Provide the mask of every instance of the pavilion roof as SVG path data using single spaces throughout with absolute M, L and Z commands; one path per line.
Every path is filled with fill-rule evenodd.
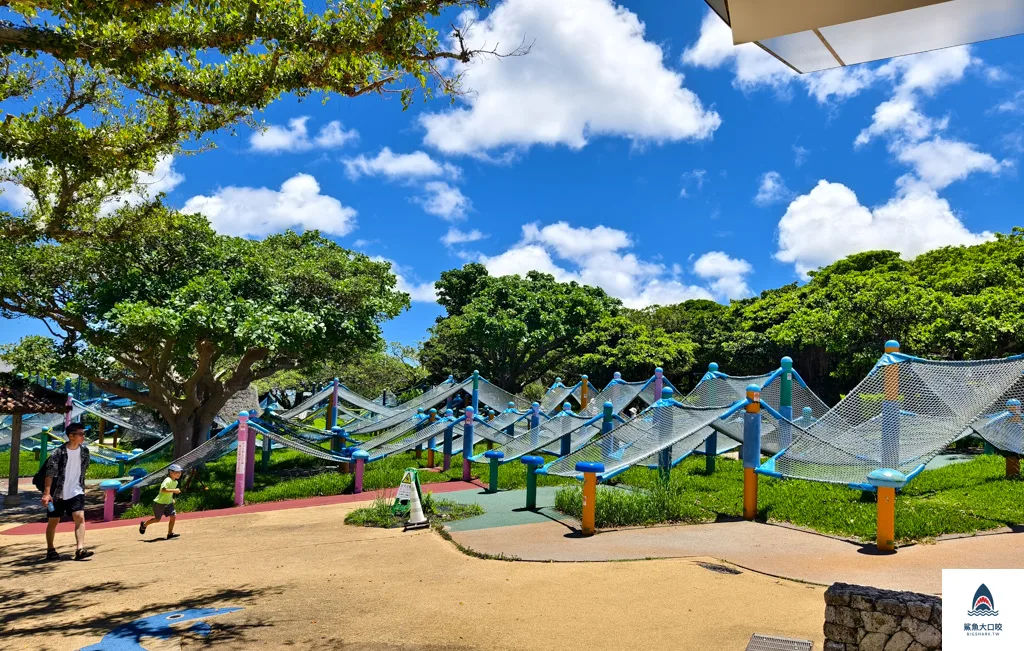
M 43 387 L 10 373 L 0 373 L 0 414 L 66 413 L 70 408 L 67 402 L 68 395 Z

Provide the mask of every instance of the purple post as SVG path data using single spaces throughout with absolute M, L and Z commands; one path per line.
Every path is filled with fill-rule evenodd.
M 252 489 L 254 485 L 255 457 L 256 443 L 256 437 L 254 432 L 249 432 L 249 436 L 246 442 L 246 465 L 245 486 L 246 490 Z M 257 417 L 256 410 L 250 410 L 249 417 Z
M 473 444 L 474 446 L 473 436 L 474 418 L 475 410 L 472 406 L 465 409 L 465 420 L 463 436 L 463 481 L 468 482 L 472 480 L 470 457 L 473 455 Z
M 359 494 L 363 492 L 363 485 L 365 464 L 369 456 L 368 452 L 361 450 L 357 450 L 352 454 L 355 464 L 353 492 L 355 494 Z
M 135 505 L 139 503 L 141 498 L 141 489 L 137 487 L 132 489 L 132 505 Z
M 72 397 L 70 394 L 67 396 L 66 403 L 67 411 L 65 412 L 64 419 L 64 428 L 66 433 L 68 427 L 72 421 L 72 410 L 73 406 Z
M 249 416 L 248 412 L 242 411 L 239 415 L 238 420 L 236 458 L 236 471 L 234 497 L 236 506 L 242 506 L 244 503 L 244 495 L 245 491 L 247 467 L 247 448 L 249 435 L 248 424 L 248 420 Z
M 106 480 L 100 483 L 100 489 L 104 491 L 103 522 L 111 522 L 114 518 L 114 510 L 115 496 L 116 492 L 121 486 L 120 482 L 116 480 Z
M 663 385 L 663 370 L 660 366 L 655 369 L 654 390 L 654 396 L 655 400 L 660 399 L 662 395 Z

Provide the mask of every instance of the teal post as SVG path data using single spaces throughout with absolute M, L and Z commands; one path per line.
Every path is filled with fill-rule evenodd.
M 787 420 L 779 421 L 780 449 L 788 448 L 792 441 L 792 424 L 793 410 L 792 403 L 793 361 L 788 355 L 781 359 L 782 372 L 780 376 L 780 392 L 779 413 Z
M 474 413 L 479 413 L 479 387 L 480 375 L 478 370 L 474 370 L 472 376 L 472 406 Z
M 510 438 L 515 438 L 515 423 L 510 423 L 505 429 L 505 434 Z M 518 413 L 515 407 L 515 402 L 511 401 L 507 403 L 507 408 L 504 413 L 509 414 L 513 414 Z
M 602 425 L 601 431 L 603 435 L 608 435 L 614 427 L 614 421 L 613 414 L 614 406 L 611 401 L 606 401 L 603 406 Z M 604 442 L 604 451 L 606 455 L 611 455 L 614 450 L 614 442 L 611 437 L 607 437 Z
M 498 492 L 498 480 L 499 466 L 504 455 L 503 451 L 497 450 L 489 450 L 485 452 L 485 456 L 489 461 L 489 486 L 487 492 L 492 493 Z
M 706 474 L 712 474 L 716 471 L 717 449 L 717 440 L 718 434 L 716 430 L 712 429 L 712 432 L 705 442 L 705 468 Z M 708 394 L 710 406 L 717 406 L 717 386 L 713 381 L 709 383 L 709 390 Z M 717 373 L 719 367 L 717 363 L 711 362 L 708 366 L 708 374 L 712 374 Z
M 660 442 L 664 443 L 670 440 L 672 432 L 672 412 L 673 390 L 669 387 L 663 387 L 660 399 L 656 404 L 654 416 L 654 423 Z M 658 452 L 658 470 L 661 481 L 668 483 L 670 476 L 672 459 L 671 454 L 672 450 L 670 445 Z
M 544 464 L 544 457 L 532 455 L 522 456 L 521 461 L 527 467 L 526 488 L 526 508 L 530 510 L 536 510 L 536 505 L 537 477 L 536 473 L 538 468 Z
M 72 381 L 70 377 L 66 377 L 64 381 L 64 393 L 70 395 L 72 392 Z
M 563 457 L 569 455 L 571 451 L 571 434 L 567 433 L 560 438 L 560 449 L 559 456 Z M 563 404 L 563 415 L 560 417 L 567 417 L 571 412 L 571 405 L 567 402 Z
M 48 447 L 50 431 L 49 427 L 42 427 L 39 438 L 40 442 L 39 464 L 39 468 L 42 469 L 46 462 L 48 455 Z M 14 482 L 18 481 L 15 477 Z
M 540 423 L 540 404 L 537 402 L 533 402 L 531 406 L 530 427 L 531 430 L 539 427 Z
M 117 463 L 117 477 L 123 477 L 125 473 L 125 464 L 131 457 L 125 454 L 116 454 L 115 459 Z

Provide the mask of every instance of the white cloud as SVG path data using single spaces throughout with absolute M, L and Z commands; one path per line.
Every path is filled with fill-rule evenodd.
M 415 283 L 408 280 L 406 276 L 410 273 L 408 269 L 401 265 L 390 259 L 379 256 L 372 256 L 371 259 L 380 262 L 385 262 L 391 265 L 391 271 L 396 275 L 396 290 L 410 294 L 411 301 L 416 302 L 425 302 L 429 303 L 436 302 L 437 295 L 433 282 Z
M 745 93 L 763 87 L 785 93 L 793 83 L 804 84 L 809 96 L 824 104 L 832 98 L 843 99 L 854 96 L 874 82 L 874 75 L 869 67 L 863 66 L 837 68 L 816 73 L 798 75 L 791 69 L 753 43 L 734 45 L 730 27 L 709 9 L 702 20 L 698 40 L 683 52 L 682 61 L 689 65 L 711 69 L 730 67 L 734 73 L 733 85 Z
M 995 112 L 1008 113 L 1015 113 L 1024 111 L 1024 90 L 1019 90 L 1012 97 L 997 104 L 994 108 Z
M 362 176 L 373 176 L 382 175 L 390 179 L 418 179 L 445 176 L 456 178 L 461 174 L 458 167 L 448 163 L 439 163 L 428 154 L 420 150 L 409 154 L 395 154 L 389 147 L 385 147 L 373 158 L 362 155 L 343 161 L 349 178 L 355 180 Z
M 793 196 L 792 192 L 786 185 L 781 175 L 775 171 L 769 171 L 762 175 L 759 185 L 758 191 L 753 202 L 760 206 L 766 206 L 786 200 Z
M 725 296 L 727 292 L 681 282 L 678 277 L 682 271 L 678 263 L 669 268 L 662 264 L 643 260 L 626 250 L 632 246 L 632 240 L 626 232 L 600 225 L 592 228 L 571 226 L 563 221 L 542 227 L 536 224 L 527 224 L 522 227 L 522 238 L 516 245 L 495 256 L 479 256 L 478 260 L 486 265 L 491 274 L 498 276 L 516 274 L 521 276 L 532 270 L 550 274 L 562 282 L 572 281 L 603 288 L 609 295 L 619 298 L 629 307 L 639 308 L 654 304 L 670 304 L 693 298 L 713 299 L 715 295 Z
M 948 118 L 934 119 L 923 115 L 917 108 L 916 98 L 897 96 L 879 104 L 875 109 L 871 125 L 861 131 L 855 140 L 855 147 L 860 147 L 870 142 L 873 138 L 884 135 L 889 135 L 911 141 L 916 141 L 927 137 L 934 132 L 944 130 L 948 124 Z
M 680 197 L 688 197 L 691 183 L 696 186 L 696 189 L 699 193 L 702 189 L 707 173 L 705 169 L 695 169 L 691 171 L 683 174 L 683 186 L 680 192 Z
M 453 226 L 449 228 L 447 232 L 441 239 L 444 244 L 449 247 L 454 245 L 475 242 L 486 238 L 489 236 L 476 229 L 473 229 L 467 232 L 459 229 Z
M 471 28 L 470 43 L 475 46 L 489 45 L 507 50 L 524 40 L 533 47 L 525 56 L 499 59 L 484 57 L 458 69 L 472 93 L 465 98 L 465 105 L 445 112 L 425 115 L 420 120 L 426 131 L 425 142 L 443 152 L 480 155 L 495 149 L 524 148 L 537 144 L 564 145 L 578 150 L 587 144 L 589 137 L 604 135 L 619 136 L 642 142 L 655 142 L 708 139 L 721 123 L 718 114 L 704 107 L 698 97 L 683 85 L 683 75 L 665 65 L 662 47 L 644 39 L 645 28 L 635 14 L 609 0 L 505 0 Z
M 799 145 L 793 145 L 792 147 L 794 154 L 794 163 L 796 167 L 799 167 L 806 161 L 810 154 L 810 150 L 809 149 Z
M 710 287 L 716 295 L 731 299 L 742 298 L 750 295 L 751 291 L 746 281 L 746 277 L 753 271 L 752 265 L 745 260 L 730 257 L 726 253 L 719 251 L 713 251 L 704 254 L 694 262 L 694 272 L 700 277 L 711 282 Z
M 288 121 L 288 126 L 270 125 L 264 130 L 253 133 L 250 137 L 250 147 L 252 151 L 274 153 L 308 151 L 315 148 L 327 149 L 340 147 L 358 138 L 358 132 L 354 130 L 345 131 L 339 121 L 332 121 L 322 127 L 315 138 L 310 139 L 306 125 L 309 116 L 299 116 Z
M 313 175 L 297 174 L 284 182 L 279 190 L 232 186 L 220 188 L 211 196 L 198 195 L 189 199 L 181 210 L 185 212 L 197 212 L 205 215 L 217 231 L 231 235 L 262 237 L 287 229 L 306 230 L 316 229 L 334 235 L 345 235 L 355 228 L 356 211 L 332 197 L 320 194 L 320 187 Z
M 457 221 L 465 219 L 468 211 L 471 207 L 471 201 L 462 193 L 460 189 L 442 181 L 434 181 L 424 184 L 424 190 L 428 193 L 427 196 L 415 199 L 427 213 L 438 216 L 448 221 Z
M 956 181 L 965 179 L 970 173 L 978 171 L 997 175 L 1002 169 L 1012 166 L 1012 162 L 1007 160 L 999 161 L 987 153 L 978 151 L 973 144 L 936 137 L 933 139 L 898 148 L 897 155 L 898 160 L 912 167 L 917 178 L 931 188 L 937 190 L 944 188 Z
M 32 193 L 22 185 L 8 181 L 0 182 L 0 206 L 16 212 L 24 211 L 34 200 Z M 11 161 L 0 159 L 0 175 L 5 175 L 26 162 L 22 159 L 18 159 Z
M 970 46 L 960 46 L 931 51 L 892 59 L 877 68 L 876 73 L 880 78 L 887 78 L 895 82 L 895 92 L 899 95 L 907 95 L 917 91 L 930 96 L 935 95 L 943 87 L 960 81 L 970 66 L 980 64 L 981 60 L 972 56 Z
M 802 274 L 851 254 L 869 250 L 881 249 L 896 250 L 908 258 L 941 246 L 976 244 L 991 237 L 991 232 L 973 233 L 966 228 L 952 211 L 947 201 L 939 197 L 935 191 L 920 184 L 909 186 L 883 205 L 871 208 L 861 205 L 855 193 L 843 184 L 821 180 L 810 192 L 793 199 L 779 223 L 777 260 L 794 264 L 798 273 Z

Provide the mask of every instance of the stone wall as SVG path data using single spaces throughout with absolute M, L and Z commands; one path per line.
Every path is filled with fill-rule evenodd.
M 900 592 L 855 585 L 835 583 L 825 591 L 825 598 L 824 651 L 929 651 L 941 648 L 942 609 L 940 597 L 909 592 Z

